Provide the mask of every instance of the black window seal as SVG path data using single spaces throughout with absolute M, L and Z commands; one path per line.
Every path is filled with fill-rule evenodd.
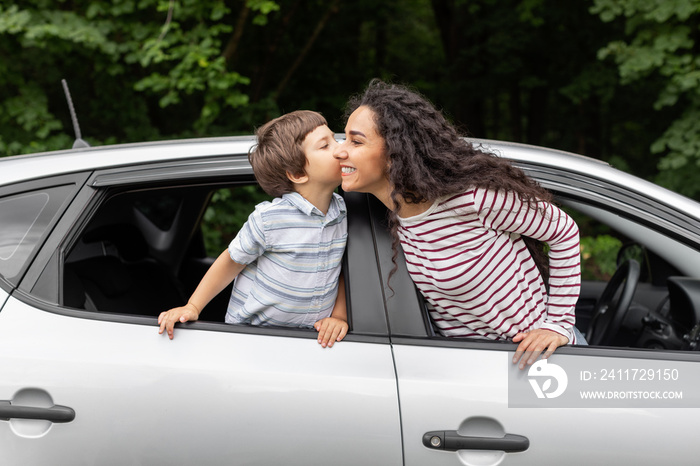
M 650 348 L 611 347 L 578 345 L 566 345 L 556 349 L 553 357 L 556 358 L 556 354 L 596 357 L 601 357 L 637 359 L 666 360 L 677 361 L 700 362 L 700 351 L 663 350 Z M 423 338 L 416 338 L 397 336 L 391 336 L 392 345 L 455 349 L 460 350 L 475 350 L 494 351 L 515 352 L 518 345 L 512 342 L 484 341 L 473 339 L 463 339 L 443 337 Z
M 60 306 L 43 301 L 18 290 L 15 294 L 20 296 L 14 296 L 26 304 L 46 312 L 67 317 L 122 324 L 138 325 L 152 327 L 153 331 L 153 338 L 169 338 L 165 335 L 158 335 L 157 317 L 136 315 L 97 312 Z M 201 330 L 218 332 L 296 338 L 311 339 L 316 340 L 319 334 L 313 329 L 304 329 L 227 324 L 223 322 L 203 321 L 196 321 L 177 325 L 175 329 L 175 339 L 179 331 Z M 342 344 L 343 341 L 382 344 L 390 344 L 389 336 L 357 333 L 349 333 L 342 341 L 335 344 Z

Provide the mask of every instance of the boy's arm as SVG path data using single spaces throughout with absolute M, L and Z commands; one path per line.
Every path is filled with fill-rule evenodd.
M 178 322 L 184 322 L 197 320 L 203 308 L 217 295 L 232 282 L 235 277 L 245 268 L 245 265 L 237 263 L 231 259 L 228 250 L 225 250 L 216 260 L 209 269 L 190 298 L 185 306 L 174 308 L 160 314 L 158 321 L 160 335 L 166 330 L 170 339 L 173 339 L 174 325 Z
M 341 341 L 347 333 L 348 329 L 344 281 L 342 271 L 339 278 L 338 293 L 334 307 L 330 317 L 319 320 L 314 325 L 315 329 L 319 332 L 318 337 L 318 343 L 324 347 L 332 347 L 336 341 Z

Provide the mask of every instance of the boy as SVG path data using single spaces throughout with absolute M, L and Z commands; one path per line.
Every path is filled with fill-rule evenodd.
M 237 236 L 211 266 L 186 305 L 161 313 L 158 319 L 160 335 L 165 331 L 172 340 L 175 322 L 196 321 L 206 304 L 235 279 L 226 317 L 226 323 L 314 328 L 318 331 L 318 342 L 324 347 L 332 347 L 335 342 L 343 339 L 348 330 L 344 284 L 340 278 L 341 262 L 347 239 L 346 207 L 342 198 L 334 192 L 341 182 L 340 164 L 333 156 L 337 143 L 323 116 L 312 111 L 295 111 L 270 121 L 257 131 L 257 144 L 248 156 L 256 177 L 263 190 L 276 199 L 258 204 Z

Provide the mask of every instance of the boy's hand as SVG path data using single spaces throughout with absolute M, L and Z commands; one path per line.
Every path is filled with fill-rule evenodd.
M 551 356 L 557 347 L 568 344 L 568 338 L 553 331 L 539 328 L 528 332 L 523 332 L 519 333 L 513 337 L 513 342 L 520 343 L 516 350 L 513 359 L 514 364 L 519 363 L 519 369 L 524 369 L 526 365 L 532 365 L 544 350 L 545 351 L 541 358 L 546 359 Z
M 335 342 L 343 339 L 347 333 L 348 329 L 348 324 L 346 321 L 339 318 L 329 317 L 320 320 L 315 323 L 314 327 L 318 332 L 318 342 L 323 347 L 332 347 Z
M 183 323 L 189 321 L 197 321 L 200 312 L 192 305 L 188 303 L 186 306 L 174 308 L 160 314 L 158 318 L 159 330 L 159 334 L 162 334 L 166 329 L 169 338 L 173 340 L 174 327 L 175 323 L 179 322 Z

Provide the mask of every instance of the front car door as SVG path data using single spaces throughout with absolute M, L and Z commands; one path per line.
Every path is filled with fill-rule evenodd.
M 583 346 L 561 348 L 547 361 L 520 372 L 511 362 L 516 344 L 449 339 L 436 336 L 401 260 L 399 272 L 392 277 L 391 290 L 386 290 L 393 349 L 398 379 L 404 441 L 405 465 L 455 465 L 536 464 L 691 464 L 696 454 L 692 427 L 700 411 L 700 353 L 662 348 L 645 338 L 643 347 Z M 690 268 L 679 272 L 697 284 L 700 276 L 696 270 L 700 251 L 700 239 L 691 227 L 678 229 L 671 211 L 649 199 L 639 202 L 624 197 L 622 187 L 606 185 L 603 181 L 587 182 L 585 177 L 562 179 L 556 170 L 549 177 L 537 174 L 544 185 L 560 194 L 559 200 L 579 208 L 588 205 L 588 213 L 612 221 L 634 240 L 651 239 L 655 254 Z M 377 251 L 385 282 L 392 266 L 390 241 L 384 228 L 378 224 L 375 230 Z M 636 307 L 627 320 L 637 315 L 640 307 L 650 314 L 658 308 L 657 298 L 647 301 L 648 293 L 636 293 Z M 382 207 L 375 205 L 376 218 L 383 218 Z

